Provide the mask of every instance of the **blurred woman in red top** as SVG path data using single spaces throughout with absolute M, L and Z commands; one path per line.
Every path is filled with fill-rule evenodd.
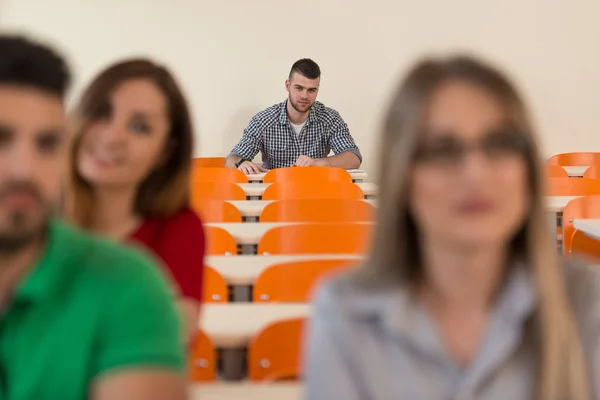
M 99 74 L 85 90 L 74 111 L 73 120 L 74 141 L 70 156 L 71 162 L 66 201 L 66 216 L 78 226 L 115 239 L 142 244 L 162 260 L 167 270 L 178 285 L 186 322 L 186 333 L 192 333 L 197 325 L 198 308 L 201 301 L 204 248 L 204 234 L 201 222 L 189 205 L 189 190 L 193 145 L 193 129 L 186 101 L 174 78 L 165 68 L 147 60 L 128 60 L 111 66 Z

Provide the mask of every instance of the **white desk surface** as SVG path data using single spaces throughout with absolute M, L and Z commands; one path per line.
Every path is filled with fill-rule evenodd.
M 216 382 L 210 383 L 194 384 L 190 385 L 188 392 L 190 400 L 290 400 L 300 400 L 304 398 L 304 388 L 302 382 L 271 383 L 233 382 Z
M 261 238 L 269 229 L 281 226 L 290 225 L 297 225 L 302 223 L 294 222 L 284 222 L 262 223 L 250 223 L 242 222 L 240 223 L 226 222 L 224 223 L 207 223 L 204 225 L 219 227 L 224 229 L 230 233 L 234 238 L 238 245 L 257 245 Z M 372 223 L 370 222 L 355 222 L 358 223 Z
M 546 196 L 545 199 L 546 207 L 546 211 L 555 213 L 562 212 L 568 202 L 580 196 Z
M 234 205 L 239 210 L 243 217 L 258 217 L 266 205 L 273 200 L 232 200 L 228 202 Z M 554 212 L 561 212 L 569 201 L 580 196 L 545 196 L 547 211 Z M 377 207 L 377 199 L 366 199 L 364 200 Z M 263 184 L 255 184 L 257 187 Z
M 215 347 L 226 348 L 238 348 L 245 347 L 254 336 L 271 323 L 285 319 L 310 317 L 311 307 L 310 303 L 260 303 L 230 303 L 210 304 L 202 304 L 199 326 L 211 339 Z
M 588 236 L 600 241 L 600 219 L 574 219 L 574 227 L 582 232 Z
M 367 174 L 365 171 L 358 169 L 350 169 L 348 170 L 347 170 L 350 174 L 353 180 L 363 181 L 367 179 Z M 247 175 L 249 183 L 250 182 L 258 182 L 262 181 L 266 173 L 262 173 L 258 174 L 249 174 Z
M 567 172 L 570 178 L 571 177 L 583 177 L 584 173 L 589 167 L 590 166 L 563 166 L 563 167 Z
M 308 260 L 343 259 L 352 259 L 360 260 L 365 257 L 361 255 L 325 254 L 323 255 L 274 255 L 270 256 L 250 255 L 228 256 L 207 256 L 205 259 L 205 265 L 210 266 L 220 273 L 229 285 L 240 286 L 246 285 L 250 286 L 254 284 L 257 278 L 264 270 L 273 265 L 281 263 Z
M 232 200 L 228 202 L 234 205 L 240 212 L 243 217 L 259 217 L 266 205 L 272 202 L 274 200 Z M 368 199 L 363 201 L 365 201 L 370 203 L 376 207 L 376 199 Z
M 266 188 L 271 183 L 238 183 L 239 186 L 241 186 L 247 196 L 260 197 L 262 196 Z M 360 182 L 356 183 L 363 191 L 365 196 L 373 196 L 377 195 L 378 189 L 376 184 L 372 182 Z

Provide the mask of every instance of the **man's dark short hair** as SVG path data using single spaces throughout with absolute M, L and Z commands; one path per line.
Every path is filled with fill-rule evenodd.
M 313 60 L 306 58 L 298 60 L 294 63 L 290 71 L 289 80 L 295 72 L 300 74 L 310 79 L 316 79 L 320 77 L 321 73 L 319 66 Z
M 50 47 L 32 41 L 23 37 L 8 35 L 0 35 L 0 84 L 15 84 L 38 89 L 57 96 L 63 98 L 67 92 L 71 79 L 69 69 L 64 59 Z

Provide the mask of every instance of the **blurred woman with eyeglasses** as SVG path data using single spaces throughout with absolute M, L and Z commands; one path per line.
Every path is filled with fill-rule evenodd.
M 535 136 L 521 97 L 501 72 L 474 59 L 459 57 L 440 60 L 425 60 L 414 67 L 397 90 L 387 114 L 382 139 L 377 226 L 370 256 L 363 267 L 328 282 L 318 293 L 309 335 L 306 371 L 309 399 L 475 399 L 498 400 L 536 399 L 551 400 L 600 398 L 597 366 L 600 286 L 598 271 L 581 266 L 562 266 L 544 214 L 542 169 Z

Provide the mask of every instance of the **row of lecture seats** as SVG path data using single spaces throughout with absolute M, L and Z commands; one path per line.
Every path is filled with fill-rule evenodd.
M 321 254 L 364 254 L 369 246 L 373 228 L 372 224 L 364 223 L 304 223 L 278 226 L 272 228 L 265 232 L 258 243 L 257 254 L 264 255 Z M 233 236 L 225 229 L 213 226 L 206 226 L 206 255 L 220 255 L 235 256 L 238 252 L 237 242 Z
M 600 194 L 600 179 L 582 178 L 549 178 L 547 181 L 546 195 L 551 196 L 579 196 Z
M 357 266 L 357 259 L 318 259 L 274 264 L 263 271 L 254 283 L 252 300 L 256 303 L 298 303 L 310 301 L 314 288 L 330 275 Z M 294 379 L 300 376 L 299 358 L 305 319 L 282 320 L 267 326 L 251 340 L 247 353 L 247 368 L 248 378 L 253 381 L 270 381 L 284 379 Z M 189 357 L 190 378 L 194 381 L 210 381 L 215 379 L 219 354 L 207 336 L 201 332 L 195 342 Z M 227 303 L 229 296 L 229 291 L 225 279 L 211 267 L 206 266 L 204 280 L 204 303 Z
M 290 168 L 280 168 L 267 171 L 262 179 L 263 183 L 273 183 L 304 180 L 322 180 L 346 182 L 352 182 L 352 177 L 349 172 L 341 168 L 325 167 L 319 167 L 297 168 L 294 167 Z M 217 168 L 195 167 L 192 172 L 192 178 L 193 182 L 219 182 L 242 183 L 248 183 L 248 177 L 241 171 L 236 169 L 222 168 Z
M 251 340 L 247 353 L 248 367 L 248 378 L 252 381 L 272 381 L 296 379 L 301 376 L 300 357 L 306 320 L 302 318 L 278 321 L 266 327 Z M 216 377 L 218 354 L 211 341 L 202 331 L 198 336 L 189 358 L 188 368 L 191 381 L 214 381 Z
M 547 183 L 546 194 L 550 196 L 587 196 L 600 195 L 600 179 L 580 178 L 573 178 L 564 177 L 560 178 L 548 178 Z M 557 234 L 557 243 L 560 249 L 562 240 L 562 245 L 566 252 L 568 249 L 564 248 L 564 242 L 566 238 L 570 233 L 563 232 L 563 228 L 565 224 L 564 210 L 562 216 L 558 215 L 557 218 L 557 226 L 556 230 Z
M 309 302 L 315 285 L 332 274 L 351 267 L 357 264 L 357 259 L 320 259 L 316 258 L 311 260 L 298 261 L 275 264 L 264 270 L 258 277 L 253 287 L 253 302 L 259 303 L 278 302 Z M 203 303 L 228 303 L 229 293 L 227 282 L 216 270 L 209 266 L 205 266 L 204 279 L 204 294 Z
M 554 165 L 546 165 L 546 175 L 550 178 L 568 178 L 569 176 L 566 170 L 562 166 Z M 594 179 L 600 179 L 600 166 L 591 166 L 586 169 L 583 175 L 583 178 Z
M 375 209 L 372 204 L 359 200 L 333 199 L 297 199 L 273 201 L 265 206 L 259 217 L 259 222 L 354 222 L 373 221 L 375 217 Z M 202 199 L 195 202 L 194 207 L 205 222 L 242 222 L 243 218 L 236 206 L 226 201 L 207 199 Z
M 316 181 L 305 180 L 307 181 L 284 182 L 271 184 L 267 186 L 262 195 L 262 200 L 279 200 L 303 198 L 329 198 L 352 199 L 364 199 L 365 195 L 359 186 L 351 182 L 331 181 Z M 246 194 L 242 188 L 238 184 L 227 182 L 197 182 L 192 185 L 192 203 L 205 199 L 222 200 L 246 200 Z
M 589 166 L 600 165 L 600 152 L 575 152 L 571 153 L 565 153 L 557 154 L 551 157 L 547 162 L 548 165 L 567 166 Z
M 305 321 L 304 319 L 293 319 L 276 322 L 266 327 L 251 340 L 248 350 L 248 379 L 255 381 L 268 381 L 297 378 L 300 374 L 299 354 Z M 255 283 L 253 293 L 253 302 L 309 302 L 313 291 L 321 280 L 326 279 L 328 275 L 355 266 L 357 260 L 345 259 L 337 260 L 313 260 L 276 264 L 263 271 Z M 190 354 L 189 364 L 190 378 L 194 381 L 210 381 L 215 379 L 216 375 L 218 354 L 209 337 L 200 331 Z M 213 268 L 205 267 L 205 303 L 222 303 L 227 301 L 228 289 L 225 281 Z
M 331 199 L 326 192 L 321 200 L 311 199 L 280 200 L 266 205 L 260 217 L 260 222 L 309 222 L 308 224 L 284 226 L 267 231 L 258 244 L 258 254 L 317 254 L 363 254 L 367 251 L 372 229 L 372 225 L 347 223 L 355 221 L 372 221 L 374 212 L 373 207 L 364 201 Z M 271 381 L 301 377 L 300 356 L 304 329 L 307 322 L 303 319 L 290 319 L 276 322 L 263 328 L 250 342 L 247 351 L 247 364 L 248 378 L 252 381 Z M 252 295 L 253 302 L 307 302 L 316 283 L 335 270 L 356 266 L 357 260 L 314 260 L 275 264 L 262 271 L 254 284 Z M 565 170 L 558 165 L 600 165 L 600 156 L 596 162 L 584 161 L 578 164 L 571 159 L 562 164 L 559 156 L 547 169 L 548 183 L 546 194 L 556 196 L 577 196 L 598 195 L 578 198 L 570 202 L 564 210 L 564 226 L 565 246 L 569 254 L 575 253 L 586 245 L 597 248 L 599 242 L 589 243 L 590 239 L 573 228 L 573 219 L 600 217 L 600 183 L 589 169 L 585 179 L 569 179 Z M 193 381 L 210 381 L 216 378 L 220 354 L 207 336 L 201 333 L 193 348 L 190 358 L 190 374 Z M 204 219 L 209 222 L 241 222 L 241 216 L 235 206 L 227 202 L 204 198 L 197 203 Z M 207 266 L 205 274 L 205 301 L 223 303 L 229 300 L 229 291 L 225 279 L 213 268 Z M 225 231 L 215 227 L 207 227 L 208 249 L 209 254 L 237 254 L 237 248 L 234 238 Z M 317 192 L 326 191 L 322 187 L 332 185 L 331 179 L 324 185 L 314 185 Z M 240 181 L 219 178 L 216 182 L 232 184 Z M 292 185 L 277 191 L 288 193 Z M 300 179 L 293 179 L 296 187 L 301 186 Z M 225 248 L 215 248 L 220 243 L 227 243 Z M 294 167 L 287 170 L 302 170 Z
M 568 202 L 563 211 L 562 221 L 563 231 L 563 243 L 566 255 L 579 254 L 600 258 L 600 243 L 592 239 L 575 229 L 574 224 L 574 219 L 579 219 L 600 218 L 600 195 L 593 195 L 589 196 L 578 197 Z

